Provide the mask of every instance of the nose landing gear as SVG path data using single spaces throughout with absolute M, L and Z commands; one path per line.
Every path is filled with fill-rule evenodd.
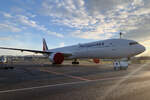
M 128 66 L 128 61 L 114 61 L 114 69 L 115 71 L 122 70 L 127 70 Z
M 74 66 L 74 64 L 78 64 L 80 63 L 76 60 L 78 59 L 74 59 L 72 63 Z

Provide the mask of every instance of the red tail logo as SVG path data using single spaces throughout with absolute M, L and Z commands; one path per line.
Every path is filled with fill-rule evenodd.
M 48 47 L 46 43 L 45 39 L 43 39 L 43 51 L 47 51 L 48 49 Z

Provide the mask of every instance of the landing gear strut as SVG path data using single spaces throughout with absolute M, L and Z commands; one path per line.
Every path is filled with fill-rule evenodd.
M 78 64 L 80 63 L 76 60 L 78 59 L 74 59 L 72 63 L 73 64 Z
M 115 71 L 122 70 L 127 70 L 128 66 L 128 61 L 115 61 L 114 64 L 114 69 Z

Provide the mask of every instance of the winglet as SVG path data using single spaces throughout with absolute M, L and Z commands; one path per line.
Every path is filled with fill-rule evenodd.
M 43 51 L 47 51 L 48 49 L 47 43 L 46 42 L 44 38 L 43 39 Z

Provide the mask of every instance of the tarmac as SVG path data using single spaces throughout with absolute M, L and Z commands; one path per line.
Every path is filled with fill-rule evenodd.
M 149 94 L 150 92 L 150 63 L 140 64 L 131 64 L 127 70 L 114 71 L 112 65 L 110 64 L 96 64 L 82 63 L 79 65 L 71 65 L 71 63 L 66 63 L 62 65 L 52 66 L 54 65 L 32 65 L 28 64 L 12 65 L 16 68 L 12 69 L 4 70 L 0 69 L 0 100 L 142 100 L 149 100 L 150 96 Z

